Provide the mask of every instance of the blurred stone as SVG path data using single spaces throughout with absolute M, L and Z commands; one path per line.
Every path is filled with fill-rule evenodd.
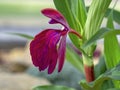
M 42 78 L 38 78 L 31 76 L 27 74 L 13 74 L 5 73 L 1 73 L 0 76 L 0 90 L 32 90 L 33 87 L 41 85 L 50 85 L 50 84 L 46 79 Z
M 12 49 L 8 51 L 4 51 L 1 56 L 4 61 L 7 62 L 24 62 L 24 48 L 15 48 L 13 49 Z
M 25 70 L 29 67 L 28 66 L 22 63 L 8 63 L 10 64 L 6 63 L 3 65 L 4 71 L 4 72 L 7 71 L 8 72 L 12 72 L 17 73 L 18 72 L 22 72 L 27 71 Z
M 16 48 L 9 50 L 5 51 L 1 51 L 0 54 L 1 52 L 0 57 L 0 63 L 1 61 L 0 68 L 1 66 L 3 70 L 1 71 L 10 72 L 22 72 L 26 71 L 27 68 L 32 65 L 32 63 L 29 51 L 29 45 L 25 46 L 27 47 L 20 48 Z M 3 62 L 5 63 L 2 63 Z

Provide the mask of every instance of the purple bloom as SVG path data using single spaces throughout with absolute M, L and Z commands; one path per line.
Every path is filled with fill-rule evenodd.
M 66 46 L 66 38 L 68 33 L 73 33 L 77 35 L 77 36 L 81 38 L 81 36 L 76 32 L 70 28 L 67 22 L 61 13 L 54 9 L 48 8 L 43 10 L 42 9 L 42 14 L 43 14 L 48 17 L 51 18 L 50 22 L 48 23 L 52 24 L 56 24 L 58 23 L 64 26 L 64 29 L 47 29 L 41 32 L 37 35 L 35 37 L 31 42 L 30 45 L 30 51 L 33 63 L 37 68 L 38 66 L 40 71 L 47 69 L 45 68 L 48 68 L 48 74 L 51 74 L 54 70 L 56 66 L 57 62 L 58 64 L 58 71 L 59 73 L 62 69 L 64 62 L 65 58 Z

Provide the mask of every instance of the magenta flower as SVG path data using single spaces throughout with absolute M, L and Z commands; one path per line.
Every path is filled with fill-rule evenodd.
M 47 29 L 41 32 L 37 35 L 35 37 L 31 42 L 30 45 L 30 51 L 32 59 L 33 64 L 37 67 L 39 67 L 40 72 L 41 71 L 46 69 L 47 67 L 48 69 L 48 74 L 51 74 L 54 70 L 56 66 L 57 62 L 58 64 L 58 71 L 59 73 L 62 69 L 64 62 L 65 58 L 66 46 L 66 38 L 68 33 L 73 33 L 77 35 L 77 36 L 81 38 L 81 36 L 76 32 L 70 28 L 67 22 L 61 13 L 54 9 L 48 8 L 43 10 L 42 9 L 42 14 L 43 14 L 48 17 L 51 18 L 51 19 L 49 23 L 51 24 L 55 24 L 59 23 L 60 24 L 65 28 L 61 29 Z

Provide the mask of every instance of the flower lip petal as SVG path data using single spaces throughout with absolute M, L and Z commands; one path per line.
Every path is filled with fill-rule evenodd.
M 50 22 L 48 23 L 53 24 L 60 23 L 61 24 L 68 29 L 69 29 L 69 26 L 66 20 L 62 14 L 56 10 L 51 8 L 47 8 L 45 9 L 44 9 L 40 12 L 43 12 L 41 13 L 50 18 L 51 18 Z

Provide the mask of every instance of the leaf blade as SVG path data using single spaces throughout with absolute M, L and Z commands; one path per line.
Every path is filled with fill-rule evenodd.
M 44 86 L 38 86 L 32 89 L 35 90 L 74 90 L 76 89 L 66 87 L 64 86 L 59 86 L 51 85 L 47 86 L 48 85 Z
M 19 33 L 7 33 L 9 34 L 19 36 L 30 40 L 34 38 L 33 36 L 25 34 Z
M 96 32 L 92 37 L 83 44 L 82 48 L 85 48 L 89 46 L 90 45 L 91 45 L 96 42 L 96 41 L 105 37 L 112 34 L 115 35 L 119 35 L 120 33 L 120 29 L 116 29 L 112 30 L 114 29 L 104 28 L 102 28 Z
M 82 90 L 102 90 L 101 87 L 102 89 L 102 85 L 104 81 L 115 80 L 120 80 L 120 64 L 118 65 L 110 70 L 109 70 L 101 75 L 94 81 L 90 83 L 84 82 L 83 81 L 80 83 L 81 87 L 82 85 L 84 89 Z M 112 86 L 111 88 L 113 88 Z M 118 76 L 119 76 L 119 77 L 118 78 Z M 116 79 L 116 77 L 117 77 L 117 78 Z M 109 86 L 109 88 L 110 88 L 110 87 Z M 108 88 L 107 87 L 107 89 L 108 89 Z

